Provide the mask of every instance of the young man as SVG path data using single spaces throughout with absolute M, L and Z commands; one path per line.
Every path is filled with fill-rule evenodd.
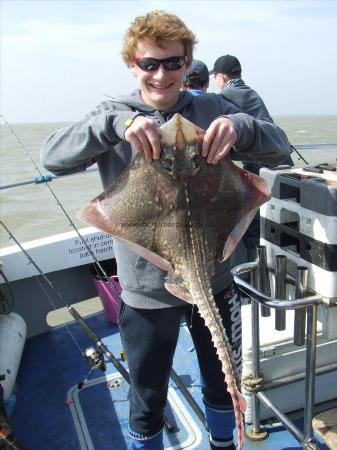
M 221 94 L 224 98 L 240 108 L 244 112 L 256 118 L 273 122 L 268 110 L 259 94 L 247 85 L 245 83 L 241 77 L 242 70 L 241 65 L 237 57 L 230 55 L 225 55 L 220 57 L 215 61 L 214 66 L 210 73 L 214 75 L 217 86 L 221 90 Z M 241 241 L 246 249 L 248 261 L 252 261 L 256 259 L 256 248 L 259 244 L 260 240 L 260 215 L 257 213 Z M 258 175 L 260 168 L 265 164 L 260 164 L 250 161 L 244 161 L 242 166 L 246 169 Z M 293 166 L 293 161 L 289 155 L 282 163 Z M 243 260 L 237 259 L 235 263 L 239 264 L 247 260 L 245 256 Z M 289 142 L 289 148 L 291 147 Z
M 197 96 L 206 93 L 209 86 L 209 72 L 207 66 L 201 61 L 193 59 L 191 65 L 187 69 L 183 81 L 182 88 L 190 91 L 193 95 Z
M 245 159 L 276 165 L 287 156 L 289 150 L 285 133 L 271 122 L 259 121 L 243 113 L 239 109 L 216 94 L 207 94 L 195 97 L 189 92 L 180 90 L 186 69 L 191 63 L 195 36 L 177 16 L 161 11 L 154 11 L 142 16 L 137 17 L 126 32 L 122 54 L 124 60 L 137 79 L 139 88 L 130 95 L 105 101 L 80 122 L 56 131 L 43 145 L 41 153 L 43 165 L 49 170 L 57 174 L 84 169 L 97 161 L 104 188 L 108 186 L 130 162 L 134 152 L 142 152 L 149 163 L 160 156 L 160 143 L 157 128 L 177 112 L 206 131 L 201 152 L 209 164 L 216 164 L 231 152 L 232 158 Z M 166 402 L 169 377 L 181 319 L 185 317 L 194 341 L 204 384 L 203 391 L 206 416 L 210 431 L 211 448 L 235 449 L 233 442 L 234 420 L 231 399 L 227 392 L 222 371 L 207 329 L 194 308 L 167 292 L 163 285 L 166 273 L 139 257 L 116 241 L 114 247 L 120 281 L 123 287 L 122 303 L 119 321 L 120 332 L 128 363 L 131 381 L 129 426 L 133 449 L 163 450 L 163 412 Z M 240 323 L 236 323 L 235 340 L 232 335 L 231 308 L 240 308 L 237 292 L 233 284 L 228 262 L 217 266 L 213 282 L 213 293 L 234 351 L 238 355 L 237 364 L 240 365 L 241 343 L 237 333 Z

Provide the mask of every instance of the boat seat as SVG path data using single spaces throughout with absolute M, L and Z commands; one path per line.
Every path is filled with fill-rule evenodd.
M 323 412 L 315 416 L 312 423 L 314 431 L 319 435 L 327 446 L 332 450 L 337 450 L 337 408 L 333 408 L 333 409 Z

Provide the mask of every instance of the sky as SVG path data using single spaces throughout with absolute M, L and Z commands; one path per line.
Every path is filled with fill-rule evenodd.
M 124 34 L 135 17 L 156 9 L 164 10 L 178 15 L 196 35 L 199 42 L 196 47 L 194 57 L 203 61 L 211 68 L 216 58 L 224 54 L 236 55 L 242 64 L 244 82 L 260 93 L 272 116 L 289 115 L 337 115 L 337 0 L 312 0 L 216 1 L 178 0 L 164 1 L 66 0 L 0 0 L 1 15 L 1 74 L 0 111 L 10 123 L 78 121 L 109 95 L 113 96 L 129 93 L 137 87 L 136 81 L 122 60 L 120 53 Z M 209 92 L 218 92 L 212 78 Z

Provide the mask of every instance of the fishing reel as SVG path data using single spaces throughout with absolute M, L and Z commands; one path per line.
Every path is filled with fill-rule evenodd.
M 92 368 L 93 369 L 99 369 L 103 371 L 106 371 L 106 365 L 104 359 L 104 355 L 102 351 L 93 347 L 89 347 L 84 351 L 84 355 L 87 361 Z
M 78 389 L 81 389 L 83 386 L 88 380 L 90 375 L 93 370 L 98 369 L 104 372 L 106 371 L 106 365 L 103 352 L 99 349 L 92 347 L 88 347 L 88 348 L 84 350 L 83 354 L 90 367 L 90 369 L 84 380 L 78 383 Z

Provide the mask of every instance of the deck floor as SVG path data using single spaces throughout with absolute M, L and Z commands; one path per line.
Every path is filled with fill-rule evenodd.
M 107 369 L 105 373 L 99 370 L 94 370 L 81 390 L 77 384 L 85 379 L 89 369 L 80 351 L 92 345 L 76 323 L 70 323 L 68 329 L 79 344 L 79 349 L 64 325 L 55 327 L 52 331 L 27 340 L 17 381 L 17 400 L 15 409 L 11 419 L 14 435 L 30 450 L 126 450 L 129 446 L 127 431 L 128 403 L 127 399 L 128 385 L 121 378 L 111 363 L 107 363 Z M 169 402 L 166 414 L 170 422 L 174 427 L 173 432 L 165 432 L 165 449 L 175 450 L 182 449 L 209 449 L 207 433 L 203 425 L 172 380 L 169 395 Z M 200 380 L 193 345 L 186 328 L 182 325 L 173 367 L 197 402 L 202 406 L 200 388 Z M 244 450 L 293 450 L 303 448 L 281 425 L 267 423 L 266 426 L 270 432 L 267 440 L 257 443 L 245 440 Z M 88 323 L 103 340 L 113 354 L 119 358 L 122 347 L 117 327 L 109 322 L 102 312 L 87 318 Z M 329 450 L 324 444 L 320 443 L 320 449 Z M 296 422 L 301 425 L 301 417 Z

